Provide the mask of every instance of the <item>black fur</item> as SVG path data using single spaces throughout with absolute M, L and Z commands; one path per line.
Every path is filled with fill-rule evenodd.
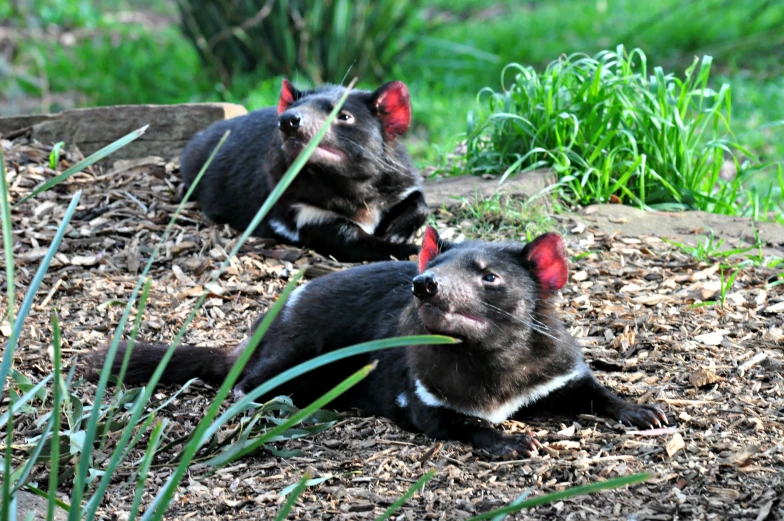
M 406 104 L 408 92 L 400 82 L 392 82 L 373 92 L 353 90 L 341 111 L 351 117 L 350 121 L 336 120 L 319 146 L 343 155 L 341 161 L 326 153 L 313 156 L 265 219 L 254 231 L 255 235 L 306 247 L 347 262 L 405 259 L 417 252 L 416 246 L 409 243 L 418 229 L 423 225 L 428 212 L 421 189 L 421 181 L 403 145 L 389 131 L 389 124 L 377 106 L 381 96 L 392 87 L 404 89 Z M 207 215 L 216 223 L 226 223 L 238 230 L 245 230 L 272 189 L 282 177 L 303 146 L 316 132 L 345 91 L 344 87 L 330 85 L 304 92 L 292 91 L 293 102 L 280 114 L 281 128 L 277 108 L 264 108 L 239 117 L 215 123 L 189 141 L 181 157 L 181 172 L 186 186 L 191 184 L 225 132 L 231 130 L 230 135 L 205 173 L 194 195 Z M 292 118 L 296 118 L 296 129 L 291 124 Z
M 439 333 L 460 338 L 460 344 L 404 347 L 354 357 L 316 370 L 276 390 L 275 394 L 292 394 L 297 404 L 309 403 L 364 365 L 378 359 L 377 369 L 332 405 L 340 409 L 354 407 L 389 418 L 402 427 L 434 438 L 460 440 L 497 455 L 514 456 L 534 453 L 539 443 L 529 436 L 509 436 L 494 428 L 492 423 L 462 412 L 476 410 L 493 410 L 509 399 L 570 374 L 579 374 L 560 387 L 506 416 L 519 418 L 535 410 L 559 413 L 596 413 L 645 428 L 667 420 L 655 406 L 626 403 L 600 384 L 584 363 L 580 350 L 555 313 L 544 286 L 527 259 L 528 250 L 521 245 L 471 242 L 453 245 L 441 244 L 441 253 L 429 262 L 426 273 L 420 276 L 414 262 L 381 262 L 353 268 L 310 281 L 293 295 L 262 340 L 234 390 L 242 394 L 296 364 L 332 350 L 362 342 L 401 335 Z M 202 357 L 178 358 L 177 380 L 204 375 L 202 363 L 227 369 L 235 354 L 220 356 L 212 349 Z M 134 351 L 131 365 L 150 367 L 160 353 L 141 346 Z M 434 294 L 425 297 L 420 286 L 416 291 L 421 298 L 412 297 L 412 279 L 418 285 L 426 278 Z M 443 405 L 435 406 L 417 392 L 417 380 Z M 219 383 L 223 376 L 212 369 L 207 377 Z M 203 348 L 183 347 L 177 353 L 195 353 Z M 138 370 L 133 377 L 145 376 Z M 488 283 L 490 272 L 495 278 Z

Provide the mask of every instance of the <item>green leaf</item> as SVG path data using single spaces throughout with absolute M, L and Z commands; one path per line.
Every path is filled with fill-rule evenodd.
M 312 479 L 308 479 L 304 482 L 304 486 L 302 488 L 303 492 L 306 487 L 310 487 L 318 485 L 327 481 L 335 477 L 336 476 L 330 475 L 324 477 Z M 279 492 L 280 497 L 285 497 L 293 492 L 298 489 L 303 482 L 304 478 L 296 484 L 289 485 Z M 285 515 L 284 517 L 280 519 L 285 519 Z
M 70 451 L 71 455 L 75 455 L 80 454 L 84 451 L 84 445 L 86 437 L 86 432 L 83 430 L 69 434 L 70 446 Z
M 65 142 L 61 141 L 54 145 L 49 157 L 49 161 L 50 169 L 55 170 L 59 164 L 60 160 L 61 150 Z
M 309 476 L 306 472 L 302 479 L 295 485 L 292 487 L 290 492 L 292 492 L 280 510 L 274 521 L 281 521 L 285 520 L 299 497 L 304 491 L 309 480 Z

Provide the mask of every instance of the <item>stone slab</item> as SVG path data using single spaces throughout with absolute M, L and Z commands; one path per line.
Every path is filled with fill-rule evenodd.
M 607 234 L 617 233 L 629 237 L 648 235 L 667 238 L 684 244 L 695 245 L 713 230 L 717 241 L 721 238 L 725 240 L 721 249 L 725 250 L 755 243 L 755 228 L 764 246 L 762 252 L 766 255 L 784 257 L 784 226 L 771 222 L 753 222 L 748 218 L 714 214 L 698 211 L 674 212 L 645 211 L 629 206 L 615 204 L 590 205 L 576 213 L 569 214 L 576 222 L 581 222 L 588 228 Z
M 477 197 L 483 199 L 499 194 L 522 199 L 528 199 L 538 194 L 556 182 L 557 178 L 556 174 L 549 170 L 539 170 L 508 178 L 503 184 L 499 184 L 498 180 L 468 175 L 424 181 L 424 193 L 426 201 L 431 208 L 452 207 L 462 204 L 461 197 L 473 202 Z M 541 198 L 540 201 L 545 202 L 547 198 Z

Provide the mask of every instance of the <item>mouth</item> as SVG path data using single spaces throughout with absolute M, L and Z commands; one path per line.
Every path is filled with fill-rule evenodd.
M 307 162 L 314 163 L 320 163 L 335 164 L 344 162 L 346 158 L 346 154 L 340 150 L 323 145 L 319 145 L 313 152 Z M 283 151 L 293 160 L 305 149 L 307 142 L 293 138 L 288 138 L 284 140 L 282 147 Z
M 418 315 L 429 332 L 445 334 L 458 334 L 462 333 L 484 331 L 488 326 L 488 321 L 483 318 L 464 311 L 445 308 L 435 304 L 424 302 L 419 304 Z

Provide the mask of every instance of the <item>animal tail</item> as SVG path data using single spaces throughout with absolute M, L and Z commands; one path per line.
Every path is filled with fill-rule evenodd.
M 182 384 L 193 378 L 199 378 L 210 384 L 221 384 L 235 361 L 231 351 L 222 348 L 187 346 L 177 346 L 159 381 L 160 384 Z M 135 385 L 147 383 L 168 349 L 167 345 L 143 343 L 136 342 L 133 346 L 123 383 Z M 108 351 L 108 346 L 90 356 L 85 376 L 92 380 L 97 380 L 104 365 Z M 120 342 L 110 371 L 114 375 L 119 375 L 128 345 L 127 342 Z

